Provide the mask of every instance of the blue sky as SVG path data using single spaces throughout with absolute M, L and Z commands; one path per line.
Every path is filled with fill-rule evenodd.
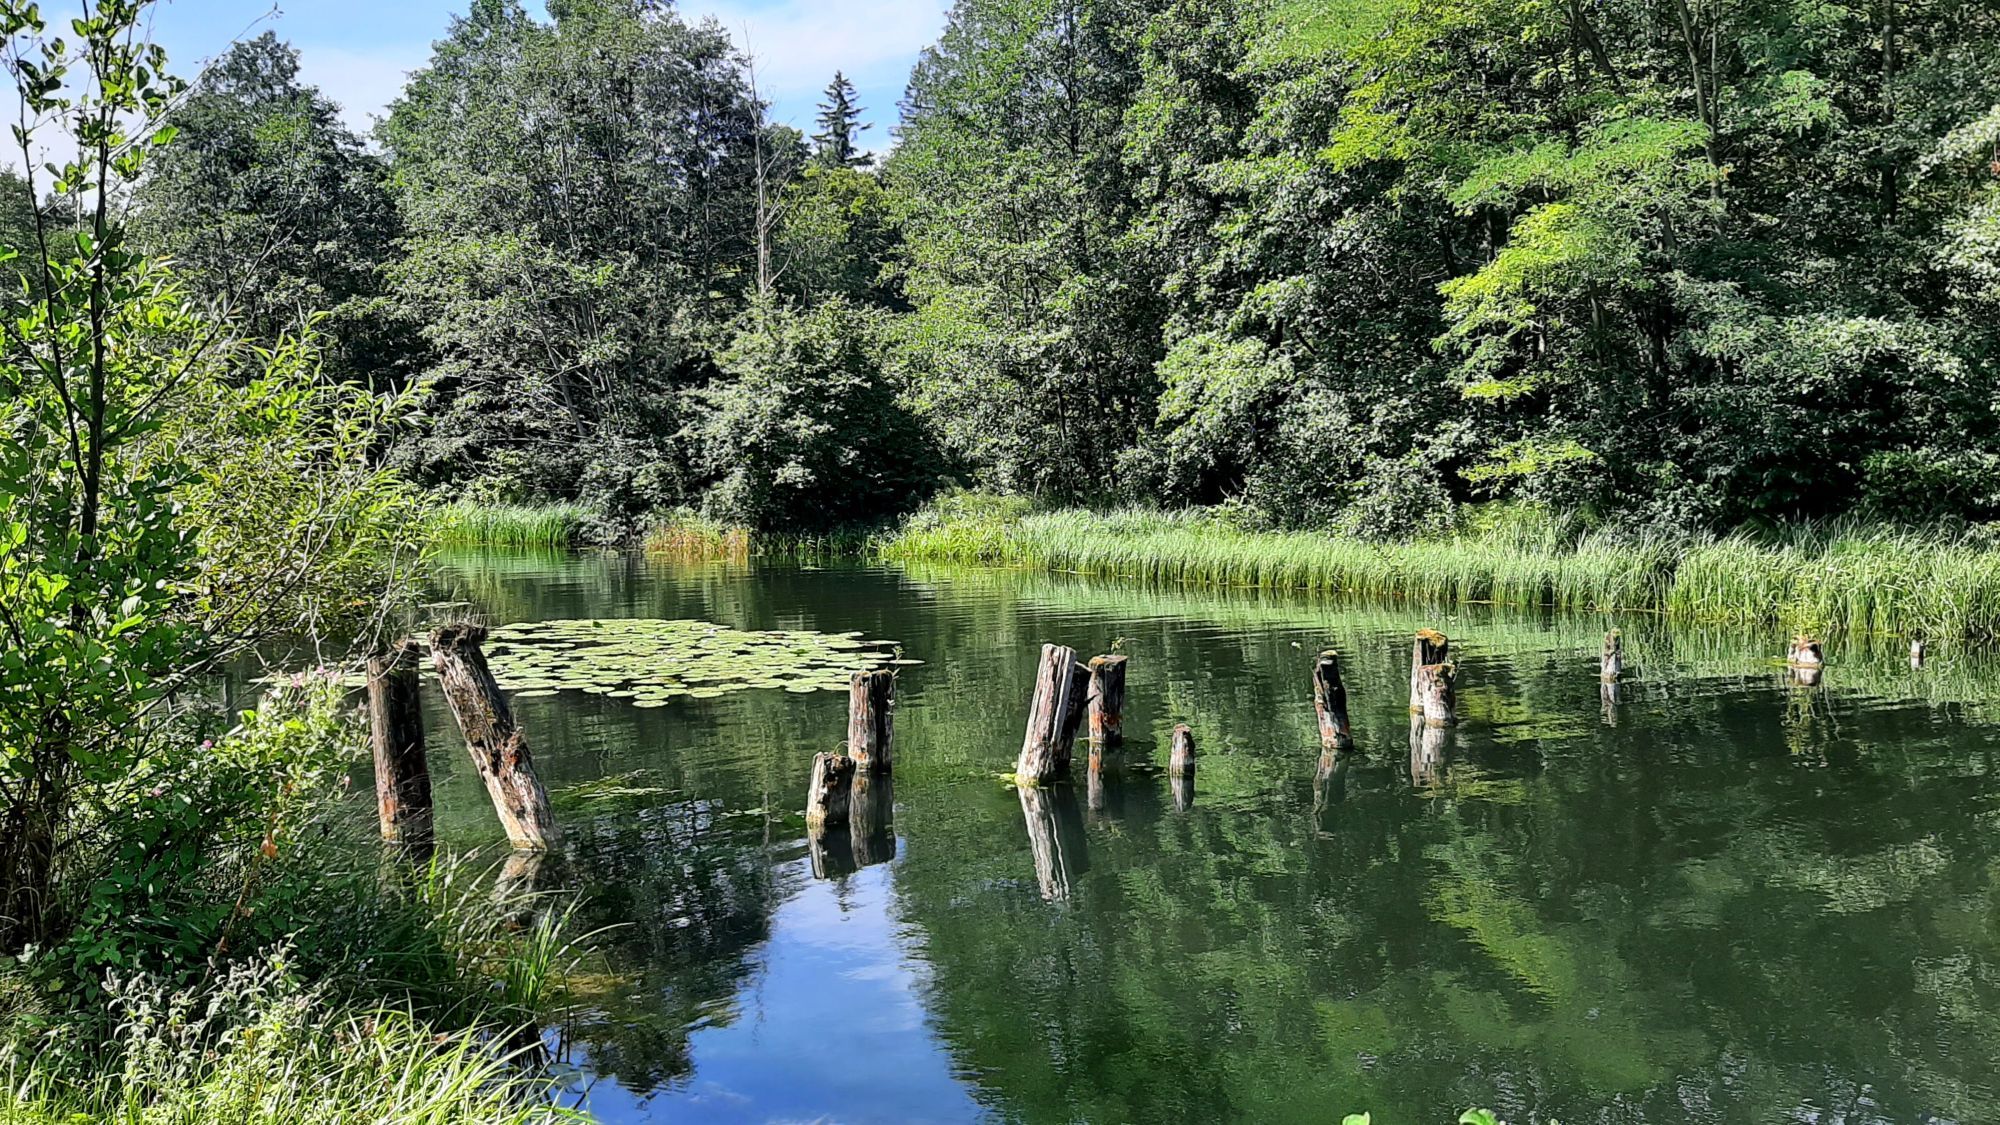
M 301 50 L 303 75 L 341 105 L 349 122 L 360 132 L 398 94 L 408 71 L 424 65 L 431 43 L 444 33 L 451 15 L 464 9 L 469 0 L 282 0 L 275 8 L 270 0 L 158 0 L 151 12 L 153 37 L 169 50 L 173 71 L 189 77 L 234 40 L 272 30 Z M 943 26 L 948 0 L 680 0 L 684 17 L 714 16 L 757 57 L 760 91 L 773 105 L 773 119 L 811 132 L 816 103 L 835 69 L 843 70 L 856 84 L 874 127 L 862 136 L 863 147 L 885 151 L 908 73 L 919 51 L 936 39 Z M 52 13 L 63 5 L 44 3 Z

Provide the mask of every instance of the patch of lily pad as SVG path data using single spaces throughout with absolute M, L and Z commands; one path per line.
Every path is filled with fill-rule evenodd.
M 903 657 L 895 641 L 865 640 L 861 632 L 829 633 L 798 630 L 745 631 L 698 620 L 621 619 L 575 619 L 511 624 L 490 630 L 484 651 L 500 687 L 523 697 L 572 690 L 627 700 L 635 707 L 659 707 L 676 698 L 710 699 L 751 688 L 774 688 L 796 693 L 846 690 L 853 671 L 916 663 Z

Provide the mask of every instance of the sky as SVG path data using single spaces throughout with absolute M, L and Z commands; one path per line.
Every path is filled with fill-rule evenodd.
M 226 50 L 232 41 L 272 30 L 301 51 L 302 77 L 340 104 L 351 127 L 363 134 L 399 93 L 407 73 L 422 66 L 453 14 L 464 10 L 469 0 L 282 0 L 274 7 L 271 0 L 159 0 L 151 10 L 152 37 L 169 51 L 171 71 L 192 78 L 204 61 Z M 756 57 L 760 94 L 772 104 L 772 120 L 812 133 L 817 102 L 836 69 L 854 81 L 872 128 L 859 138 L 864 149 L 886 152 L 907 76 L 919 52 L 941 33 L 949 0 L 680 0 L 683 18 L 716 17 Z

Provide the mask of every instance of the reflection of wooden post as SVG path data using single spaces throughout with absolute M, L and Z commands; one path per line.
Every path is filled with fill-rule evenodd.
M 809 783 L 806 808 L 806 820 L 809 833 L 824 828 L 844 826 L 849 820 L 851 785 L 856 769 L 855 761 L 844 755 L 823 752 L 816 755 L 813 761 Z
M 890 771 L 892 760 L 894 673 L 886 669 L 854 671 L 850 681 L 848 752 L 861 774 L 880 774 Z
M 1600 683 L 1601 709 L 1602 720 L 1605 725 L 1614 727 L 1618 725 L 1618 708 L 1621 701 L 1621 685 L 1614 680 L 1607 680 Z
M 1042 652 L 1028 726 L 1016 767 L 1016 780 L 1022 784 L 1047 784 L 1068 775 L 1074 739 L 1083 716 L 1090 671 L 1077 663 L 1074 649 L 1045 643 Z
M 1446 731 L 1443 726 L 1427 722 L 1423 717 L 1413 715 L 1410 734 L 1410 772 L 1413 786 L 1433 785 L 1440 781 L 1449 763 Z
M 893 832 L 893 781 L 888 775 L 870 777 L 865 771 L 857 771 L 850 788 L 849 819 L 853 855 L 856 866 L 866 866 L 893 860 L 895 856 L 895 840 Z
M 427 767 L 419 690 L 420 648 L 413 639 L 397 640 L 390 650 L 370 656 L 367 666 L 367 695 L 381 837 L 421 851 L 434 839 L 432 790 Z
M 1344 799 L 1347 775 L 1352 766 L 1352 757 L 1330 749 L 1324 751 L 1320 757 L 1314 780 L 1314 809 L 1316 813 L 1322 812 Z
M 832 879 L 852 874 L 858 869 L 853 849 L 853 839 L 849 833 L 825 830 L 808 832 L 808 840 L 812 871 L 817 879 Z
M 1608 632 L 1604 639 L 1601 660 L 1601 680 L 1607 682 L 1617 681 L 1622 675 L 1623 668 L 1622 657 L 1622 640 L 1620 632 L 1614 629 Z
M 1071 896 L 1077 876 L 1087 869 L 1087 860 L 1080 816 L 1076 808 L 1073 790 L 1065 788 L 1052 790 L 1023 786 L 1018 791 L 1039 887 L 1043 898 L 1049 901 L 1065 900 Z
M 441 627 L 432 636 L 433 660 L 451 710 L 465 738 L 472 760 L 511 843 L 517 848 L 544 849 L 558 838 L 545 789 L 536 774 L 525 735 L 520 731 L 483 655 L 484 627 L 470 622 Z
M 1122 745 L 1122 707 L 1125 695 L 1127 657 L 1123 655 L 1100 655 L 1089 661 L 1088 712 L 1088 730 L 1090 745 L 1090 762 L 1094 769 L 1101 764 L 1105 755 L 1116 755 Z
M 1313 694 L 1322 746 L 1325 750 L 1347 750 L 1353 745 L 1345 691 L 1341 678 L 1338 653 L 1330 650 L 1320 653 L 1313 670 Z
M 1412 660 L 1410 706 L 1411 711 L 1424 711 L 1424 699 L 1419 681 L 1420 670 L 1426 667 L 1445 664 L 1449 659 L 1449 643 L 1445 635 L 1426 628 L 1415 635 Z

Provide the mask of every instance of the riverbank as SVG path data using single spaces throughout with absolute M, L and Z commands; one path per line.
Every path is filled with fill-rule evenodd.
M 1308 532 L 1241 531 L 1205 513 L 1093 512 L 1073 509 L 1020 515 L 989 512 L 960 516 L 936 510 L 921 514 L 877 548 L 886 559 L 1020 567 L 1202 586 L 1245 587 L 1409 600 L 1435 604 L 1488 603 L 1580 611 L 1647 610 L 1685 623 L 1778 626 L 1802 631 L 1897 635 L 1942 640 L 2000 637 L 2000 550 L 1955 538 L 1883 529 L 1799 530 L 1771 542 L 1742 536 L 1681 540 L 1594 534 L 1567 540 L 1542 531 L 1467 535 L 1408 543 L 1381 543 Z

